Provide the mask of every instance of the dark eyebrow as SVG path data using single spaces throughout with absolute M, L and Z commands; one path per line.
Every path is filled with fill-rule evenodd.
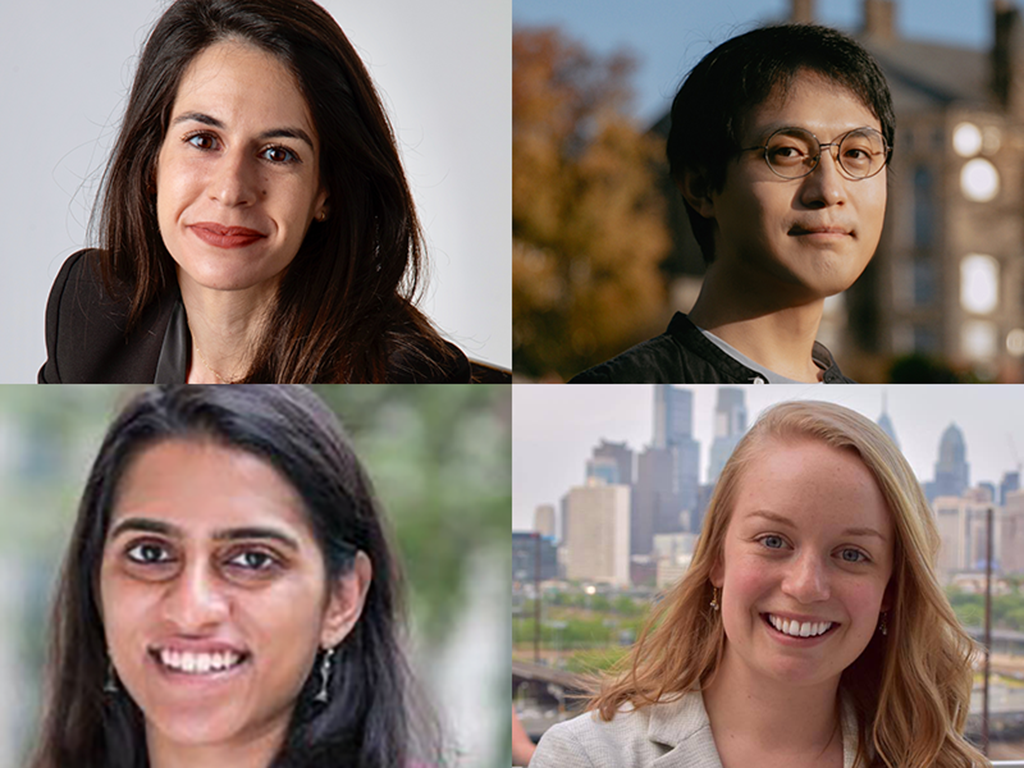
M 244 527 L 218 530 L 214 532 L 212 537 L 214 541 L 230 541 L 260 539 L 268 539 L 277 541 L 296 551 L 300 550 L 299 543 L 292 537 L 274 528 L 259 526 L 248 526 Z M 138 531 L 158 534 L 180 539 L 184 537 L 182 529 L 169 523 L 146 518 L 131 517 L 119 522 L 112 530 L 109 537 L 111 541 L 125 532 Z
M 257 139 L 261 141 L 273 138 L 290 138 L 303 141 L 313 150 L 313 141 L 306 132 L 300 128 L 294 127 L 282 127 L 268 130 L 260 134 Z M 211 116 L 197 112 L 188 112 L 180 115 L 172 121 L 172 126 L 189 121 L 195 121 L 224 131 L 226 127 L 223 122 Z
M 791 528 L 796 528 L 796 525 L 788 518 L 779 514 L 764 510 L 759 510 L 751 513 L 748 517 L 760 517 L 779 524 L 787 526 Z M 887 541 L 886 537 L 874 528 L 866 527 L 856 527 L 854 528 L 848 528 L 842 531 L 841 536 L 873 536 L 878 538 L 883 542 Z

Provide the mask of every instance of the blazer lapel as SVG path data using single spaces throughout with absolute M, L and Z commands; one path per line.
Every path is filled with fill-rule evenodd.
M 670 751 L 653 761 L 652 768 L 722 768 L 700 692 L 694 691 L 686 694 L 676 702 L 654 705 L 650 718 L 647 735 L 650 741 L 669 747 Z

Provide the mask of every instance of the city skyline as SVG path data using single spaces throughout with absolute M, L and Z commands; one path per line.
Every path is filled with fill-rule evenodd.
M 997 485 L 1005 472 L 1014 471 L 1024 448 L 1024 415 L 1020 406 L 1020 395 L 1011 388 L 953 385 L 864 385 L 836 388 L 807 385 L 744 387 L 749 426 L 768 405 L 785 400 L 804 399 L 826 400 L 851 407 L 875 422 L 882 413 L 884 391 L 888 402 L 887 411 L 903 451 L 921 483 L 933 480 L 941 435 L 954 422 L 964 434 L 973 485 L 986 481 Z M 653 443 L 654 392 L 652 385 L 620 385 L 562 388 L 533 385 L 513 388 L 513 530 L 532 530 L 534 507 L 545 503 L 557 505 L 564 494 L 584 481 L 586 460 L 599 441 L 626 442 L 635 453 Z M 700 444 L 700 483 L 706 483 L 714 427 L 718 385 L 680 385 L 693 393 L 693 436 Z

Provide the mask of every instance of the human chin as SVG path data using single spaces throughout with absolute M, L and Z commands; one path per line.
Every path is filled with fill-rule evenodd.
M 202 244 L 182 243 L 177 251 L 170 252 L 176 264 L 180 283 L 183 279 L 207 289 L 227 291 L 244 290 L 276 281 L 294 257 L 275 248 L 269 243 L 260 244 L 260 250 L 255 250 L 256 246 L 226 251 L 204 248 Z

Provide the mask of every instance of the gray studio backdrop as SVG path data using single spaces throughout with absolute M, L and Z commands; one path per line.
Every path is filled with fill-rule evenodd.
M 373 0 L 322 0 L 363 58 L 382 95 L 394 127 L 426 235 L 431 262 L 431 280 L 421 305 L 445 334 L 474 358 L 511 367 L 511 155 L 511 0 Z M 0 183 L 0 383 L 32 383 L 45 358 L 44 311 L 49 288 L 66 256 L 86 245 L 86 227 L 106 159 L 118 127 L 138 55 L 148 32 L 170 0 L 135 0 L 4 2 L 4 22 L 0 27 L 0 146 L 4 150 Z

